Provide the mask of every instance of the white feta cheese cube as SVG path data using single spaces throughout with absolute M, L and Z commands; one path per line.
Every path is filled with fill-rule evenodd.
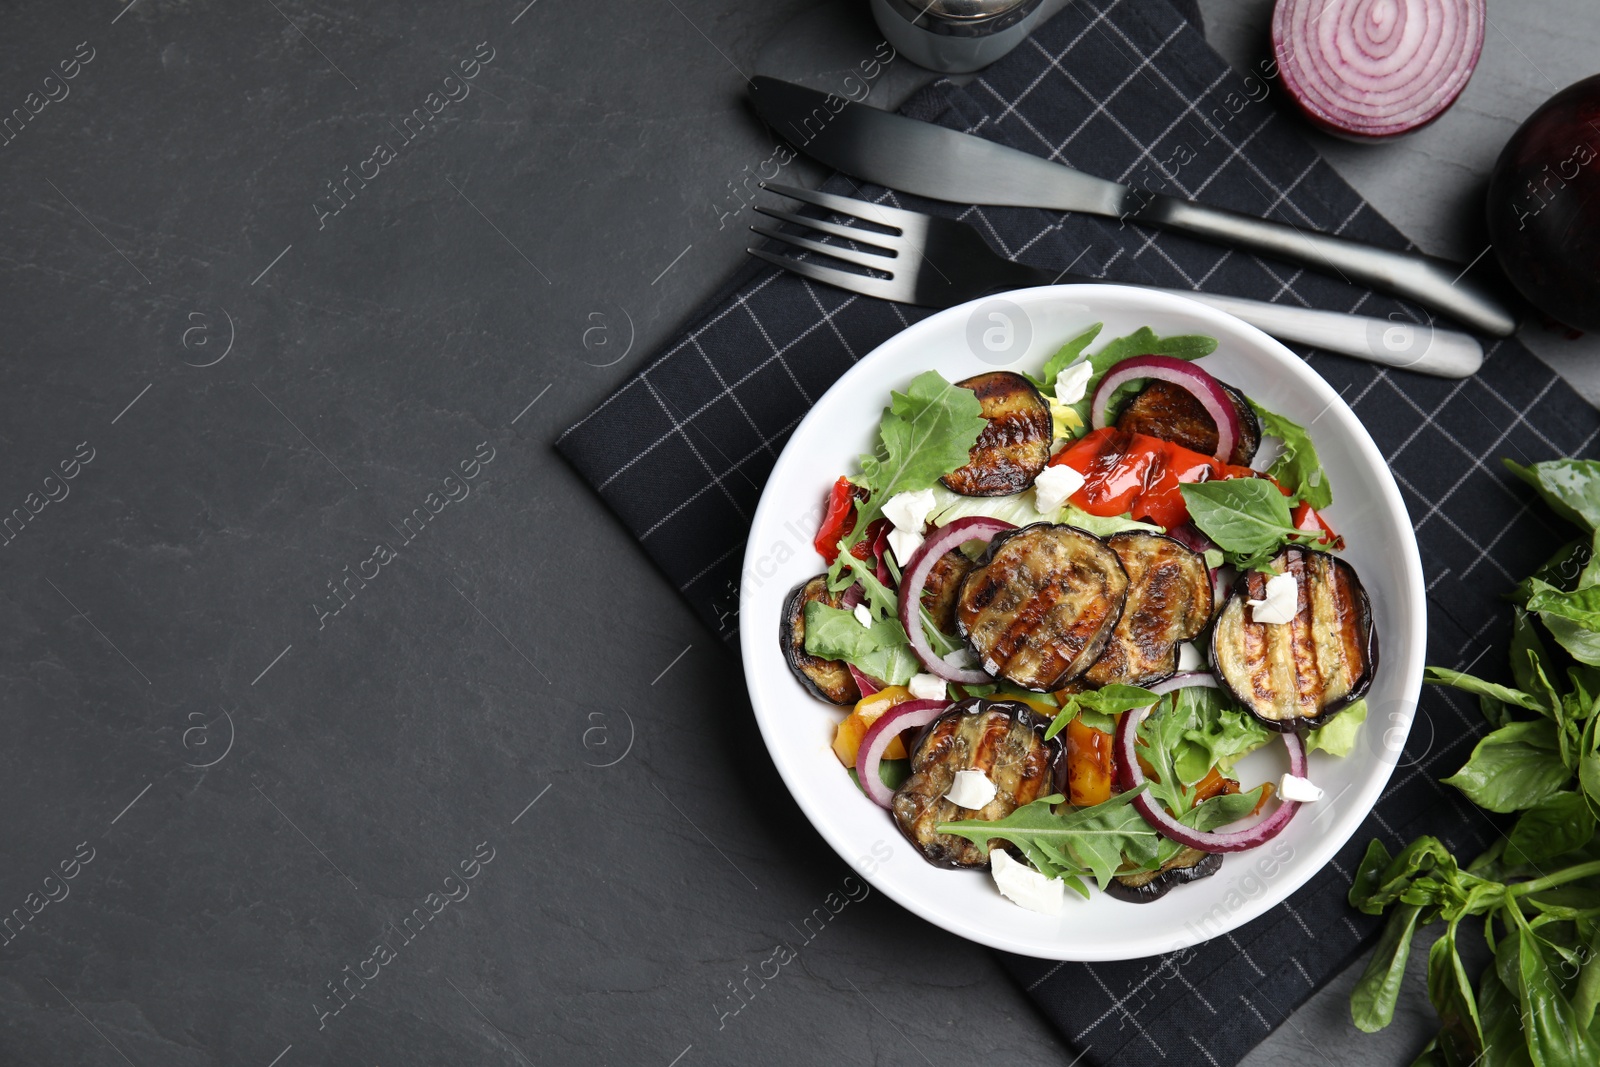
M 1013 857 L 1002 849 L 996 848 L 991 851 L 991 872 L 997 888 L 1003 896 L 1024 908 L 1047 915 L 1059 914 L 1065 902 L 1065 884 L 1059 879 L 1049 878 Z
M 955 772 L 950 790 L 944 797 L 958 806 L 975 810 L 983 808 L 993 799 L 998 789 L 981 769 L 968 769 Z

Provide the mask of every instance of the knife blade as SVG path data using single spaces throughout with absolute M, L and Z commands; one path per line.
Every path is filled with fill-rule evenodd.
M 1494 291 L 1470 277 L 1460 265 L 1413 252 L 1393 251 L 1128 186 L 1082 172 L 1011 147 L 766 76 L 755 77 L 749 92 L 758 115 L 798 150 L 838 170 L 903 192 L 959 203 L 1075 211 L 1163 227 L 1283 259 L 1414 300 L 1493 336 L 1507 336 L 1516 330 L 1516 316 Z

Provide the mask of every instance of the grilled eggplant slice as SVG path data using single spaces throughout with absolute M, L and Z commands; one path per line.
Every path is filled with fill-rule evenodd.
M 994 701 L 976 698 L 961 702 L 931 723 L 911 749 L 911 774 L 893 796 L 892 815 L 903 836 L 933 865 L 954 868 L 987 868 L 988 857 L 972 840 L 938 832 L 936 828 L 941 822 L 977 819 L 996 820 L 1052 791 L 1056 766 L 1062 751 L 1058 739 L 1042 739 L 1049 720 L 1019 701 Z M 998 789 L 993 799 L 976 812 L 945 799 L 958 770 L 983 770 Z
M 924 586 L 923 603 L 940 631 L 946 634 L 956 633 L 955 605 L 961 582 L 973 566 L 972 562 L 958 550 L 951 550 L 943 555 L 934 565 Z
M 1140 433 L 1166 440 L 1207 456 L 1213 455 L 1217 449 L 1218 433 L 1215 421 L 1192 393 L 1178 385 L 1158 380 L 1150 382 L 1125 408 L 1115 423 L 1119 429 Z M 1259 421 L 1243 394 L 1225 383 L 1220 383 L 1231 399 L 1238 414 L 1240 433 L 1228 462 L 1240 466 L 1249 466 L 1260 446 L 1261 432 Z
M 1192 848 L 1184 848 L 1157 871 L 1146 871 L 1131 875 L 1114 877 L 1108 884 L 1105 891 L 1109 896 L 1131 903 L 1148 903 L 1159 899 L 1177 885 L 1186 884 L 1215 874 L 1221 867 L 1223 855 L 1219 853 L 1208 853 Z
M 1049 405 L 1037 389 L 1024 376 L 1008 371 L 994 371 L 972 377 L 954 384 L 975 392 L 980 402 L 982 415 L 988 422 L 969 454 L 969 462 L 941 479 L 954 492 L 968 496 L 997 496 L 1017 493 L 1029 487 L 1049 459 L 1053 425 Z
M 978 564 L 966 575 L 957 597 L 956 618 L 959 633 L 968 642 L 987 672 L 1030 690 L 1053 691 L 1086 671 L 1102 653 L 1122 613 L 1129 581 L 1116 552 L 1095 536 L 1071 526 L 1040 523 L 995 536 Z
M 808 690 L 820 698 L 836 705 L 849 705 L 861 700 L 861 692 L 844 661 L 822 659 L 805 652 L 805 605 L 812 601 L 819 601 L 831 607 L 841 607 L 842 595 L 828 591 L 826 575 L 818 575 L 794 587 L 787 597 L 781 617 L 780 640 L 786 661 L 795 675 Z
M 1336 556 L 1295 546 L 1287 549 L 1274 560 L 1274 570 L 1294 574 L 1298 587 L 1297 615 L 1287 624 L 1254 623 L 1247 599 L 1263 599 L 1268 575 L 1254 571 L 1241 576 L 1219 615 L 1212 636 L 1212 661 L 1221 680 L 1239 702 L 1268 727 L 1285 732 L 1322 725 L 1340 710 L 1362 697 L 1370 687 L 1378 662 L 1378 638 L 1372 622 L 1370 602 L 1352 566 Z
M 1125 608 L 1104 651 L 1085 674 L 1085 680 L 1096 687 L 1116 683 L 1147 685 L 1171 676 L 1177 669 L 1179 643 L 1199 635 L 1209 621 L 1213 604 L 1212 587 L 1204 558 L 1173 538 L 1145 531 L 1126 531 L 1107 538 L 1107 543 L 1117 555 L 1129 579 Z

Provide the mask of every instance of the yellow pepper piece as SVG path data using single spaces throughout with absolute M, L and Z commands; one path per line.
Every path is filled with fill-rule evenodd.
M 908 689 L 902 686 L 888 686 L 876 693 L 861 699 L 847 717 L 839 723 L 832 746 L 836 755 L 847 768 L 853 768 L 856 764 L 861 742 L 868 730 L 884 712 L 897 705 L 915 699 Z M 889 744 L 883 757 L 889 759 L 903 759 L 908 757 L 901 737 L 896 737 Z

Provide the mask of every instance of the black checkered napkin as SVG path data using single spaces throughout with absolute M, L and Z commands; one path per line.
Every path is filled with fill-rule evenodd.
M 926 313 L 844 293 L 769 270 L 752 270 L 661 355 L 561 438 L 557 447 L 604 498 L 715 632 L 734 640 L 742 542 L 766 478 L 792 429 L 832 382 L 858 359 Z M 1398 248 L 1407 242 L 1300 139 L 1267 82 L 1233 72 L 1168 0 L 1077 0 L 1021 47 L 964 88 L 936 83 L 908 104 L 906 112 L 1121 181 L 1135 181 L 1211 204 Z M 1483 724 L 1475 707 L 1449 692 L 1429 690 L 1389 787 L 1365 825 L 1333 862 L 1282 907 L 1228 935 L 1162 959 L 1088 965 L 1006 957 L 1007 966 L 1089 1063 L 1120 1066 L 1155 1062 L 1233 1064 L 1368 944 L 1376 926 L 1343 903 L 1350 876 L 1368 838 L 1380 837 L 1392 848 L 1425 831 L 1470 855 L 1497 830 L 1437 781 L 1463 762 Z M 1315 352 L 1303 353 L 1361 417 L 1388 459 L 1414 519 L 1430 596 L 1429 662 L 1460 667 L 1505 637 L 1508 621 L 1500 593 L 1535 567 L 1563 535 L 1498 466 L 1501 455 L 1529 461 L 1594 451 L 1600 416 L 1520 345 L 1494 344 L 1480 375 L 1460 382 L 1426 378 Z M 968 219 L 1012 258 L 1120 281 L 1147 282 L 1378 316 L 1419 312 L 1332 278 L 1185 238 L 1078 215 L 930 203 L 835 177 L 829 190 Z M 1483 672 L 1503 658 L 1491 652 L 1474 669 Z

